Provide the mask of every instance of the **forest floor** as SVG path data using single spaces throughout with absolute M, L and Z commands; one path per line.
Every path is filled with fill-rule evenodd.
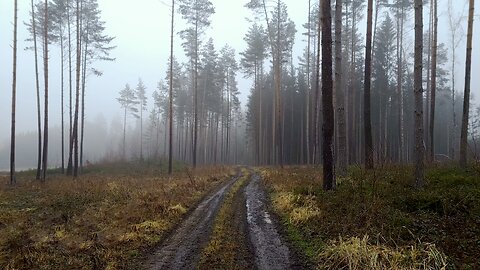
M 369 171 L 353 167 L 345 177 L 339 177 L 337 191 L 325 193 L 322 189 L 321 169 L 310 167 L 262 168 L 216 167 L 196 169 L 195 176 L 185 168 L 181 168 L 171 177 L 165 176 L 164 169 L 154 164 L 112 164 L 90 167 L 79 180 L 56 175 L 43 184 L 29 180 L 33 178 L 32 172 L 20 174 L 18 186 L 8 187 L 6 177 L 0 180 L 0 269 L 480 269 L 480 168 L 474 167 L 464 170 L 449 166 L 430 167 L 427 171 L 427 186 L 421 190 L 414 190 L 411 186 L 412 168 L 396 166 Z
M 194 177 L 186 168 L 179 166 L 171 178 L 166 175 L 164 166 L 154 163 L 133 164 L 115 163 L 88 167 L 77 181 L 53 171 L 44 184 L 34 180 L 34 172 L 25 172 L 17 174 L 18 182 L 16 186 L 9 186 L 7 177 L 0 178 L 0 269 L 135 269 L 144 259 L 143 255 L 153 248 L 159 245 L 198 204 L 203 198 L 231 178 L 235 173 L 234 169 L 227 167 L 210 167 L 197 169 Z
M 480 261 L 478 257 L 480 253 L 480 167 L 474 165 L 466 170 L 453 166 L 440 165 L 427 168 L 425 189 L 419 190 L 412 189 L 413 167 L 397 166 L 385 167 L 370 171 L 352 167 L 347 176 L 338 178 L 338 189 L 333 192 L 323 192 L 321 182 L 321 169 L 302 167 L 280 169 L 274 168 L 263 168 L 261 174 L 269 191 L 272 206 L 286 231 L 287 239 L 309 264 L 312 268 L 325 269 L 480 269 Z

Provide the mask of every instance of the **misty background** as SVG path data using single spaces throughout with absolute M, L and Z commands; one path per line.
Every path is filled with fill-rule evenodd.
M 112 45 L 117 46 L 110 55 L 117 60 L 113 62 L 96 62 L 94 67 L 104 72 L 102 77 L 90 75 L 87 79 L 86 110 L 85 160 L 93 162 L 117 153 L 121 145 L 122 119 L 122 111 L 116 99 L 127 82 L 134 88 L 140 77 L 147 87 L 150 108 L 153 102 L 151 97 L 159 81 L 165 77 L 169 55 L 170 21 L 170 8 L 167 3 L 157 0 L 126 1 L 98 0 L 102 20 L 106 22 L 106 34 L 115 37 Z M 36 109 L 33 55 L 33 51 L 24 49 L 32 43 L 25 40 L 30 36 L 24 23 L 29 21 L 30 1 L 19 1 L 19 47 L 17 80 L 17 166 L 20 170 L 35 167 L 36 151 Z M 0 171 L 8 168 L 9 150 L 11 101 L 11 82 L 13 1 L 0 1 Z M 246 44 L 243 39 L 253 19 L 252 12 L 243 6 L 249 1 L 236 1 L 212 0 L 216 12 L 211 19 L 212 23 L 203 39 L 213 38 L 216 49 L 228 44 L 236 50 L 238 62 L 240 59 L 239 52 L 244 51 Z M 50 49 L 50 131 L 51 141 L 49 151 L 50 165 L 55 166 L 61 162 L 59 139 L 60 133 L 60 51 L 53 45 Z M 293 50 L 295 63 L 306 45 L 303 24 L 307 23 L 308 9 L 308 1 L 285 0 L 290 18 L 297 27 L 296 40 Z M 458 48 L 456 77 L 456 87 L 458 92 L 463 92 L 465 56 L 467 1 L 456 1 L 454 6 L 456 13 L 464 15 L 462 34 L 464 38 Z M 480 37 L 477 33 L 480 26 L 477 16 L 474 27 L 474 45 L 472 73 L 472 93 L 475 100 L 471 107 L 478 107 L 476 97 L 480 96 L 479 57 L 476 52 Z M 446 0 L 440 0 L 439 43 L 449 43 L 448 21 Z M 241 102 L 244 109 L 251 87 L 251 80 L 243 79 L 243 75 L 240 71 L 237 76 Z M 180 63 L 186 60 L 180 37 L 175 35 L 175 56 Z M 407 20 L 405 45 L 413 44 L 413 20 Z M 184 20 L 176 12 L 175 27 L 176 34 L 187 27 Z M 129 118 L 129 135 L 136 129 L 139 121 Z M 365 21 L 359 21 L 358 26 L 363 33 L 366 26 Z M 134 135 L 130 135 L 128 141 L 137 141 Z M 424 19 L 428 27 L 428 14 Z M 429 10 L 425 7 L 424 11 L 427 15 Z M 68 115 L 68 106 L 64 112 Z

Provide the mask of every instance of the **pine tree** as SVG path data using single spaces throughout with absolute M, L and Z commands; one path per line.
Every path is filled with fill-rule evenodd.
M 415 63 L 414 72 L 414 95 L 415 99 L 414 110 L 414 128 L 415 144 L 414 148 L 415 170 L 415 188 L 422 188 L 424 185 L 424 143 L 423 120 L 423 95 L 422 78 L 423 62 L 422 58 L 423 52 L 423 5 L 422 0 L 415 0 L 415 40 L 414 65 Z
M 146 87 L 141 79 L 139 79 L 137 86 L 135 89 L 135 93 L 138 103 L 138 107 L 140 118 L 140 159 L 142 162 L 144 158 L 143 155 L 143 112 L 147 110 L 147 102 Z
M 373 160 L 373 144 L 372 137 L 371 114 L 371 88 L 372 48 L 372 36 L 373 0 L 368 0 L 368 8 L 367 25 L 366 42 L 365 65 L 364 92 L 364 119 L 365 153 L 365 165 L 367 169 L 373 169 L 374 165 Z
M 464 93 L 463 112 L 461 133 L 460 148 L 460 164 L 463 168 L 467 166 L 467 159 L 468 137 L 468 127 L 470 104 L 470 96 L 471 78 L 472 54 L 473 32 L 474 10 L 475 0 L 469 0 L 469 12 L 468 21 L 467 40 L 466 57 L 465 72 L 465 86 Z
M 174 40 L 174 24 L 175 4 L 175 0 L 172 0 L 172 4 L 171 9 L 172 9 L 171 18 L 171 29 L 170 52 L 170 63 L 169 86 L 169 145 L 168 168 L 168 174 L 172 174 L 173 152 L 173 69 L 174 63 L 173 65 L 174 60 L 173 56 Z
M 138 118 L 138 110 L 136 107 L 138 103 L 137 99 L 136 98 L 134 90 L 129 86 L 131 85 L 126 84 L 125 88 L 120 91 L 120 95 L 117 99 L 117 100 L 120 104 L 122 109 L 124 109 L 123 130 L 123 148 L 122 155 L 123 159 L 126 159 L 126 133 L 127 117 L 128 113 L 129 113 L 136 118 Z
M 321 6 L 322 44 L 322 94 L 323 116 L 324 120 L 323 127 L 323 186 L 325 190 L 331 190 L 336 188 L 334 157 L 333 137 L 334 133 L 334 120 L 333 97 L 333 87 L 332 70 L 333 66 L 332 55 L 332 32 L 331 9 L 331 4 L 330 0 L 323 0 Z
M 49 42 L 49 34 L 48 36 L 49 30 L 48 26 L 49 24 L 49 13 L 48 0 L 45 0 L 44 13 L 45 11 L 44 22 L 44 35 L 43 39 L 44 43 L 44 83 L 45 87 L 44 94 L 45 92 L 44 103 L 44 128 L 42 162 L 42 169 L 41 180 L 45 182 L 48 166 L 48 146 L 49 140 L 48 133 L 49 129 L 48 124 L 49 116 L 48 112 L 49 108 L 49 56 L 48 46 Z
M 14 13 L 13 46 L 13 65 L 12 70 L 13 68 L 12 89 L 12 109 L 11 116 L 12 114 L 11 121 L 11 141 L 10 162 L 10 184 L 12 185 L 16 184 L 15 156 L 16 122 L 16 101 L 17 79 L 17 37 L 18 31 L 17 33 L 18 23 L 18 1 L 16 0 L 14 2 Z
M 199 55 L 200 37 L 206 27 L 210 26 L 210 16 L 216 12 L 212 4 L 209 0 L 180 0 L 179 11 L 184 19 L 185 19 L 190 26 L 187 30 L 182 31 L 182 36 L 186 41 L 183 46 L 191 60 L 193 73 L 193 99 L 194 113 L 193 126 L 194 124 L 193 133 L 193 139 L 192 164 L 195 169 L 197 162 L 198 126 L 198 82 L 199 60 Z M 193 41 L 193 44 L 188 44 L 189 40 Z

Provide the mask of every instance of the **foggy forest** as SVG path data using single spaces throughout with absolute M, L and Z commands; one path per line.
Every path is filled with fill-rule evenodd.
M 209 0 L 145 0 L 138 4 L 104 0 L 13 0 L 0 2 L 0 55 L 3 67 L 0 74 L 0 269 L 480 269 L 480 113 L 477 45 L 480 40 L 474 0 L 254 0 L 233 1 Z

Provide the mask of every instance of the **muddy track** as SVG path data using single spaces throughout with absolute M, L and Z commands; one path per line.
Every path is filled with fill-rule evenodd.
M 239 174 L 223 185 L 220 189 L 200 203 L 196 209 L 187 218 L 169 238 L 167 238 L 160 248 L 155 252 L 147 263 L 146 269 L 195 269 L 204 247 L 208 241 L 212 230 L 212 225 L 225 196 L 234 184 L 241 176 Z
M 203 201 L 198 206 L 168 238 L 151 257 L 145 266 L 146 269 L 197 269 L 198 267 L 208 269 L 257 269 L 261 270 L 292 269 L 302 269 L 279 232 L 279 224 L 269 213 L 267 196 L 259 175 L 249 170 L 248 179 L 244 186 L 236 192 L 230 207 L 233 207 L 233 224 L 227 225 L 232 233 L 227 240 L 236 242 L 239 246 L 235 251 L 235 267 L 217 265 L 212 268 L 198 265 L 203 252 L 210 240 L 217 215 L 234 183 L 242 177 L 240 173 Z M 216 256 L 223 256 L 221 250 Z
M 268 206 L 268 202 L 265 191 L 261 183 L 261 177 L 257 174 L 253 174 L 249 184 L 245 187 L 246 207 L 246 217 L 250 242 L 253 251 L 256 268 L 261 270 L 266 269 L 270 270 L 281 269 L 302 269 L 294 259 L 286 243 L 282 238 L 279 232 L 277 223 L 269 213 Z

